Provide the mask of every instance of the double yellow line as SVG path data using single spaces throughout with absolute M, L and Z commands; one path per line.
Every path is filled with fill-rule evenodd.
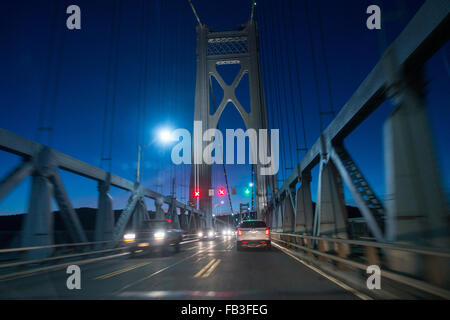
M 204 267 L 196 274 L 195 273 L 194 278 L 197 278 L 201 276 L 203 278 L 205 278 L 209 276 L 217 267 L 220 264 L 221 260 L 222 259 L 213 259 Z
M 117 270 L 113 272 L 94 278 L 94 280 L 101 280 L 109 278 L 126 272 L 142 267 L 151 263 L 152 262 L 144 262 L 146 263 L 142 263 L 135 265 L 122 269 Z

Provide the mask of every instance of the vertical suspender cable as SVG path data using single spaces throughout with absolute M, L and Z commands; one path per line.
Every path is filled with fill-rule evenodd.
M 108 116 L 109 106 L 110 90 L 111 82 L 111 74 L 113 54 L 114 44 L 114 39 L 117 11 L 117 1 L 114 1 L 113 13 L 112 18 L 111 24 L 108 54 L 107 69 L 106 77 L 105 94 L 105 100 L 103 116 L 103 121 L 102 134 L 101 147 L 100 164 L 100 168 L 103 168 L 104 161 L 109 160 L 105 156 L 106 141 Z
M 293 84 L 294 80 L 291 68 L 292 63 L 291 60 L 291 56 L 289 48 L 288 43 L 292 43 L 295 47 L 295 41 L 290 42 L 290 32 L 286 30 L 285 34 L 285 38 L 283 42 L 285 43 L 285 51 L 287 56 L 288 66 L 287 70 L 289 75 L 290 102 L 291 107 L 292 117 L 289 118 L 293 123 L 295 135 L 295 143 L 296 165 L 299 161 L 299 158 L 297 150 L 299 149 L 298 139 L 297 118 L 295 105 Z M 282 19 L 280 19 L 286 23 L 289 23 L 286 16 L 286 8 L 287 4 L 282 6 Z M 288 25 L 287 29 L 291 31 L 293 26 Z M 292 161 L 292 153 L 291 155 L 291 163 Z
M 48 145 L 51 146 L 53 145 L 54 129 L 55 119 L 57 100 L 59 92 L 60 79 L 62 67 L 62 62 L 64 53 L 66 33 L 67 32 L 65 28 L 62 28 L 61 31 L 58 50 L 57 55 L 57 59 L 55 68 L 55 72 L 53 90 L 51 102 L 51 107 L 48 131 L 49 134 L 48 139 Z
M 271 102 L 270 104 L 273 117 L 277 121 L 273 120 L 273 127 L 277 126 L 281 130 L 280 122 L 279 105 L 279 98 L 274 91 L 278 92 L 277 89 L 277 83 L 275 75 L 275 68 L 274 63 L 275 55 L 274 48 L 273 44 L 270 51 L 268 46 L 270 45 L 266 44 L 267 54 L 266 62 L 267 68 L 267 73 L 269 77 L 268 93 L 271 98 Z M 271 38 L 266 41 L 274 44 L 274 39 L 273 34 L 271 31 L 273 27 L 273 23 L 271 20 L 269 26 L 269 22 L 264 19 L 263 22 L 264 28 L 268 33 L 268 37 Z M 266 17 L 267 9 L 265 3 L 266 2 L 262 2 L 262 16 Z M 281 152 L 281 163 L 284 163 L 284 156 Z M 281 175 L 284 181 L 284 170 L 281 170 Z M 283 131 L 281 131 L 280 137 L 283 138 Z
M 282 127 L 281 104 L 280 94 L 279 79 L 276 75 L 277 73 L 275 70 L 275 62 L 277 62 L 277 56 L 275 48 L 275 44 L 276 44 L 274 35 L 272 30 L 275 28 L 275 24 L 274 19 L 272 15 L 270 15 L 271 19 L 271 25 L 268 29 L 271 37 L 270 41 L 272 45 L 272 54 L 271 58 L 272 62 L 272 71 L 274 75 L 275 95 L 276 97 L 277 107 L 276 107 L 278 115 L 278 127 L 280 127 L 282 140 L 285 140 L 283 132 L 285 132 Z M 279 145 L 282 150 L 281 155 L 283 165 L 282 176 L 283 180 L 285 180 L 286 156 L 282 144 Z
M 284 74 L 287 68 L 286 67 L 285 60 L 282 56 L 282 52 L 281 43 L 285 42 L 286 39 L 282 39 L 282 35 L 285 35 L 281 33 L 282 25 L 282 21 L 280 15 L 279 9 L 276 9 L 272 12 L 276 13 L 278 22 L 276 27 L 279 43 L 280 41 L 280 46 L 276 46 L 279 50 L 279 59 L 281 60 L 280 64 L 282 72 L 278 72 L 280 79 L 280 87 L 283 86 L 283 93 L 284 103 L 283 110 L 279 111 L 285 114 L 286 128 L 284 128 L 289 133 L 287 134 L 288 140 L 288 149 L 285 154 L 289 154 L 290 163 L 290 167 L 292 168 L 293 162 L 292 154 L 291 131 L 291 126 L 287 112 L 288 104 L 286 85 L 285 80 L 286 80 Z M 285 165 L 285 170 L 289 169 Z M 288 176 L 286 171 L 286 177 Z
M 318 107 L 320 126 L 320 133 L 322 133 L 323 129 L 322 109 L 321 105 L 320 96 L 320 91 L 318 77 L 316 58 L 313 39 L 311 23 L 309 8 L 308 4 L 308 0 L 304 0 L 306 19 L 308 32 L 309 34 L 309 39 L 311 48 L 312 58 L 313 70 L 315 87 L 316 89 L 316 95 Z
M 42 94 L 39 111 L 38 120 L 38 126 L 36 132 L 36 140 L 39 141 L 42 139 L 41 133 L 45 128 L 45 120 L 46 108 L 49 91 L 49 87 L 51 76 L 52 64 L 53 60 L 56 29 L 57 31 L 58 29 L 56 26 L 58 22 L 59 1 L 55 6 L 51 21 L 52 21 L 50 33 L 49 50 L 46 61 L 45 76 L 44 75 Z
M 110 139 L 109 152 L 109 170 L 111 173 L 112 167 L 112 160 L 113 140 L 114 136 L 115 118 L 117 94 L 118 71 L 119 53 L 119 49 L 121 29 L 121 20 L 122 4 L 122 0 L 118 0 L 119 3 L 118 8 L 119 8 L 118 12 L 117 33 L 115 52 L 114 72 L 113 81 L 113 86 L 111 112 L 111 117 L 110 136 L 109 141 Z
M 308 150 L 305 124 L 303 98 L 302 93 L 301 82 L 298 58 L 297 47 L 295 39 L 294 26 L 295 21 L 293 17 L 293 0 L 289 0 L 289 9 L 290 15 L 289 13 L 290 22 L 292 25 L 291 31 L 291 35 L 293 46 L 294 59 L 295 71 L 297 78 L 297 90 L 299 97 L 299 102 L 302 128 L 304 144 L 303 151 L 307 151 Z
M 265 70 L 262 74 L 261 78 L 264 77 L 264 81 L 262 80 L 267 86 L 265 91 L 267 94 L 266 106 L 268 104 L 267 118 L 269 128 L 275 128 L 275 120 L 273 101 L 271 74 L 269 66 L 270 65 L 267 59 L 269 51 L 268 46 L 268 40 L 263 38 L 266 33 L 267 29 L 267 22 L 265 18 L 264 10 L 265 6 L 263 2 L 261 10 L 257 10 L 256 14 L 258 18 L 258 21 L 261 21 L 260 27 L 258 28 L 259 32 L 259 38 L 262 38 L 262 46 L 260 51 L 261 59 L 261 65 Z M 271 194 L 273 195 L 275 191 L 272 189 L 276 186 L 274 185 L 270 185 L 271 189 Z M 267 194 L 265 201 L 267 203 L 269 200 Z M 276 181 L 276 174 L 274 178 Z M 268 115 L 270 111 L 270 116 Z
M 319 28 L 321 44 L 323 60 L 325 69 L 326 78 L 328 91 L 330 107 L 330 114 L 334 116 L 334 110 L 332 94 L 331 87 L 331 83 L 329 74 L 329 70 L 327 58 L 325 42 L 323 28 L 322 18 L 320 6 L 320 0 L 317 1 L 318 5 L 318 16 Z

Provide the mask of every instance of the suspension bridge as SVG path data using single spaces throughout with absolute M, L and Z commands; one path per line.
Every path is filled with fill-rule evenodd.
M 279 57 L 280 51 L 289 50 L 287 41 L 279 42 L 281 32 L 266 0 L 250 6 L 249 21 L 233 30 L 223 31 L 212 30 L 198 12 L 192 2 L 188 2 L 197 22 L 195 101 L 192 111 L 193 120 L 202 122 L 202 131 L 217 128 L 225 108 L 235 108 L 248 130 L 279 128 L 282 142 L 280 175 L 261 175 L 261 164 L 252 165 L 253 196 L 251 201 L 257 217 L 270 227 L 273 247 L 269 253 L 255 250 L 236 251 L 234 237 L 224 237 L 211 242 L 203 242 L 196 239 L 197 230 L 206 227 L 234 229 L 239 206 L 232 202 L 233 185 L 226 164 L 218 166 L 226 184 L 221 191 L 228 218 L 216 217 L 212 198 L 208 191 L 215 188 L 213 165 L 193 163 L 185 172 L 168 165 L 171 177 L 162 182 L 171 186 L 171 194 L 165 194 L 142 180 L 145 127 L 145 103 L 138 105 L 139 123 L 137 127 L 138 159 L 133 181 L 111 171 L 116 100 L 119 48 L 112 35 L 109 41 L 107 100 L 104 111 L 100 165 L 96 166 L 53 148 L 51 139 L 46 143 L 38 142 L 45 133 L 52 137 L 53 126 L 41 119 L 36 140 L 0 128 L 0 150 L 20 157 L 23 161 L 0 180 L 0 201 L 27 179 L 32 179 L 27 208 L 19 233 L 0 252 L 0 298 L 13 299 L 291 299 L 341 299 L 450 298 L 449 258 L 450 254 L 448 209 L 437 164 L 425 101 L 426 83 L 423 72 L 425 63 L 448 42 L 450 34 L 450 2 L 443 0 L 427 0 L 418 10 L 342 107 L 335 109 L 331 88 L 332 84 L 326 58 L 323 63 L 330 108 L 317 96 L 320 132 L 308 146 L 297 47 L 285 58 Z M 367 120 L 385 101 L 391 101 L 395 107 L 383 122 L 385 169 L 387 198 L 380 199 L 345 145 L 345 139 Z M 127 227 L 140 225 L 148 219 L 169 219 L 186 234 L 179 253 L 168 256 L 131 257 L 122 240 Z M 98 188 L 94 230 L 87 232 L 70 197 L 61 172 L 67 172 L 95 182 Z M 361 216 L 362 230 L 350 230 L 348 207 L 344 195 L 344 186 L 348 189 Z M 82 290 L 67 290 L 66 266 L 80 265 L 82 272 Z M 369 290 L 366 284 L 368 265 L 381 268 L 382 290 Z M 148 74 L 149 27 L 141 35 L 142 74 Z M 119 22 L 124 1 L 118 1 L 113 14 L 111 34 L 119 34 L 125 26 Z M 110 192 L 113 187 L 128 193 L 124 209 L 117 212 Z M 294 23 L 293 1 L 282 1 L 278 14 Z M 240 100 L 236 90 L 245 76 L 248 81 L 249 107 Z M 63 236 L 56 238 L 53 199 L 57 205 L 64 230 Z M 218 67 L 236 65 L 238 70 L 229 83 L 221 76 Z M 274 60 L 278 56 L 291 84 L 286 85 L 280 81 Z M 316 202 L 312 200 L 312 169 L 319 167 Z M 313 86 L 319 91 L 317 55 L 313 52 Z M 310 9 L 304 0 L 309 41 L 313 42 Z M 145 102 L 147 79 L 143 75 L 138 84 L 140 98 Z M 283 40 L 297 41 L 295 30 L 288 28 Z M 319 19 L 321 51 L 327 53 L 321 23 Z M 184 183 L 185 192 L 176 194 L 176 178 Z M 146 26 L 148 8 L 143 0 L 142 23 Z M 177 40 L 182 41 L 182 25 L 177 25 Z M 56 54 L 56 74 L 60 73 L 60 55 Z M 223 96 L 217 99 L 216 89 L 221 89 Z M 160 95 L 164 85 L 159 75 Z M 265 32 L 265 42 L 260 41 L 260 35 Z M 200 145 L 202 151 L 208 144 L 203 141 Z M 150 200 L 154 211 L 147 208 Z

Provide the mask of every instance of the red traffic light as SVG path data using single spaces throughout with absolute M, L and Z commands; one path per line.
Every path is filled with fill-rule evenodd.
M 200 196 L 200 190 L 194 190 L 194 197 L 199 198 Z
M 224 188 L 223 189 L 222 187 L 218 189 L 218 195 L 221 196 L 225 196 L 226 192 Z

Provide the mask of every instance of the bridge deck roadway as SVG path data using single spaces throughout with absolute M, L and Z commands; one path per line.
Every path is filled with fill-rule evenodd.
M 66 283 L 68 275 L 64 269 L 34 275 L 22 278 L 0 281 L 0 299 L 232 299 L 359 299 L 355 295 L 274 247 L 271 251 L 253 250 L 236 251 L 234 239 L 219 238 L 214 241 L 194 242 L 183 244 L 180 252 L 166 255 L 154 254 L 132 258 L 127 256 L 95 263 L 81 265 L 81 290 L 67 290 Z

